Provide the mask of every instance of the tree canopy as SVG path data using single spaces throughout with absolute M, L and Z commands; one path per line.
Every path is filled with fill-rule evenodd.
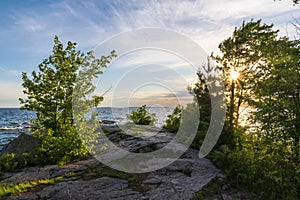
M 33 126 L 32 131 L 44 141 L 40 150 L 51 162 L 56 162 L 63 158 L 68 159 L 74 157 L 79 157 L 87 155 L 87 151 L 78 135 L 74 122 L 73 110 L 74 92 L 75 86 L 80 89 L 76 98 L 88 101 L 87 96 L 93 93 L 96 87 L 92 85 L 92 79 L 97 77 L 102 73 L 102 69 L 106 67 L 112 59 L 116 56 L 113 50 L 110 55 L 99 58 L 95 57 L 93 51 L 87 52 L 86 54 L 76 49 L 76 43 L 68 42 L 65 49 L 56 35 L 54 41 L 54 46 L 51 55 L 38 66 L 38 71 L 33 71 L 29 77 L 25 71 L 22 75 L 24 92 L 27 98 L 19 98 L 23 109 L 36 111 L 36 118 L 33 122 Z M 94 96 L 91 100 L 96 107 L 101 101 L 102 97 Z M 88 108 L 83 111 L 82 115 L 87 114 Z
M 225 145 L 220 150 L 215 152 L 214 160 L 226 169 L 228 174 L 236 180 L 237 184 L 245 186 L 251 191 L 259 194 L 262 199 L 298 199 L 300 179 L 299 172 L 300 128 L 300 93 L 299 82 L 300 78 L 299 43 L 297 39 L 291 40 L 286 37 L 278 37 L 278 30 L 274 30 L 272 25 L 263 24 L 260 20 L 243 22 L 241 26 L 235 29 L 232 35 L 219 44 L 221 55 L 213 56 L 217 63 L 219 69 L 223 75 L 227 97 L 227 120 L 222 134 L 233 139 L 220 141 Z M 244 111 L 244 117 L 240 116 Z
M 241 107 L 246 107 L 249 100 L 253 97 L 254 87 L 260 80 L 262 74 L 261 69 L 267 68 L 269 60 L 270 54 L 269 48 L 273 46 L 277 36 L 278 30 L 272 30 L 273 25 L 262 24 L 261 20 L 255 21 L 251 20 L 249 23 L 243 22 L 241 27 L 236 28 L 231 36 L 220 43 L 219 48 L 222 54 L 217 56 L 213 56 L 217 63 L 217 67 L 223 75 L 223 79 L 225 82 L 225 88 L 227 96 L 228 106 L 226 125 L 224 134 L 227 134 L 231 141 L 228 141 L 228 145 L 233 147 L 235 142 L 231 140 L 234 138 L 234 132 L 239 124 L 241 111 Z

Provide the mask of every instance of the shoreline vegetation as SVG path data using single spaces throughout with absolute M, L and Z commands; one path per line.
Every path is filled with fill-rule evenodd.
M 77 163 L 90 161 L 93 153 L 93 144 L 97 144 L 97 133 L 99 126 L 96 113 L 92 113 L 88 119 L 84 116 L 94 107 L 98 107 L 103 100 L 102 96 L 85 97 L 96 89 L 91 80 L 103 73 L 103 69 L 118 55 L 114 50 L 107 56 L 96 58 L 92 51 L 85 54 L 76 49 L 76 43 L 68 42 L 66 49 L 55 35 L 53 53 L 38 66 L 38 71 L 33 71 L 30 76 L 23 72 L 23 85 L 26 98 L 20 100 L 23 109 L 37 111 L 37 118 L 32 121 L 31 136 L 37 140 L 32 152 L 22 152 L 18 155 L 13 153 L 3 154 L 0 158 L 0 168 L 2 173 L 0 187 L 0 195 L 8 199 L 13 198 L 30 188 L 24 197 L 36 194 L 46 197 L 56 191 L 58 187 L 69 187 L 66 181 L 72 182 L 75 190 L 83 184 L 90 192 L 96 184 L 116 184 L 122 189 L 121 193 L 113 189 L 107 197 L 115 192 L 119 195 L 126 195 L 138 198 L 158 196 L 167 199 L 180 199 L 181 195 L 194 199 L 208 199 L 212 196 L 218 199 L 300 199 L 300 68 L 300 39 L 291 39 L 285 36 L 279 37 L 279 30 L 274 30 L 273 24 L 265 24 L 260 20 L 250 20 L 235 28 L 231 36 L 223 40 L 219 45 L 220 55 L 211 54 L 206 63 L 201 67 L 210 73 L 204 74 L 199 70 L 197 83 L 187 88 L 194 97 L 194 102 L 184 106 L 178 105 L 166 119 L 162 131 L 154 132 L 155 115 L 146 111 L 146 105 L 142 106 L 126 117 L 133 122 L 128 125 L 133 134 L 140 135 L 150 132 L 152 143 L 125 133 L 118 128 L 106 127 L 106 135 L 119 146 L 137 153 L 147 153 L 163 147 L 176 135 L 183 117 L 198 108 L 201 116 L 196 135 L 189 150 L 177 161 L 163 169 L 147 174 L 146 180 L 137 174 L 128 174 L 99 166 L 100 164 L 91 163 L 92 169 L 82 169 Z M 222 133 L 212 152 L 207 156 L 214 164 L 206 158 L 198 159 L 197 153 L 205 138 L 212 114 L 211 97 L 220 95 L 216 93 L 210 94 L 206 77 L 214 76 L 219 73 L 225 86 L 226 118 Z M 52 177 L 48 175 L 36 180 L 21 181 L 18 176 L 11 184 L 9 177 L 24 173 L 29 167 L 44 166 L 37 169 L 45 170 L 49 165 L 59 167 L 58 172 L 63 172 L 63 166 L 75 166 L 74 171 Z M 244 107 L 252 108 L 245 119 L 241 115 Z M 197 163 L 208 169 L 198 171 Z M 216 69 L 211 68 L 211 61 L 216 62 Z M 217 88 L 220 84 L 216 81 L 213 86 Z M 139 127 L 151 127 L 146 131 Z M 202 174 L 209 172 L 209 178 Z M 254 130 L 251 124 L 257 124 Z M 296 31 L 300 28 L 296 23 Z M 80 122 L 80 126 L 76 126 L 76 122 Z M 95 175 L 97 179 L 89 179 Z M 63 196 L 68 194 L 56 193 Z M 215 166 L 221 169 L 222 174 Z M 226 188 L 230 190 L 225 194 Z

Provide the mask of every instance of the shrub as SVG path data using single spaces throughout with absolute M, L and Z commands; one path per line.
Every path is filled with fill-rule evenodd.
M 39 158 L 41 164 L 59 164 L 61 165 L 69 162 L 70 161 L 75 160 L 79 158 L 85 158 L 89 155 L 89 151 L 85 147 L 79 136 L 76 131 L 75 127 L 74 127 L 67 130 L 65 130 L 65 135 L 55 136 L 53 132 L 51 131 L 47 131 L 47 132 L 43 134 L 43 141 L 41 146 L 38 150 L 38 152 L 40 159 Z
M 11 172 L 15 170 L 15 169 L 18 165 L 18 163 L 16 159 L 14 154 L 13 153 L 11 154 L 3 154 L 0 158 L 0 171 L 3 172 Z
M 40 159 L 41 159 L 36 153 L 32 153 L 24 152 L 26 153 L 19 154 L 11 153 L 7 153 L 0 156 L 0 174 L 1 176 L 1 172 L 12 172 L 16 170 L 17 169 L 19 169 L 27 167 L 35 166 L 39 164 L 40 164 Z
M 176 133 L 178 130 L 182 121 L 182 113 L 186 111 L 186 116 L 191 116 L 196 113 L 193 111 L 196 109 L 200 109 L 199 111 L 201 112 L 201 109 L 195 104 L 191 103 L 193 104 L 189 104 L 185 107 L 180 106 L 180 105 L 175 107 L 172 113 L 173 114 L 168 115 L 163 127 L 164 128 L 170 132 Z M 209 120 L 208 117 L 204 116 L 205 117 L 202 116 L 199 121 L 198 128 L 196 135 L 191 146 L 194 148 L 199 149 L 201 146 L 203 142 L 207 132 L 209 124 Z
M 169 131 L 174 133 L 178 131 L 181 121 L 181 119 L 182 107 L 179 105 L 175 107 L 172 113 L 168 115 L 166 121 L 165 119 L 165 124 L 163 125 L 163 129 L 164 128 Z
M 269 155 L 261 155 L 257 152 L 254 152 L 242 150 L 223 150 L 221 151 L 214 151 L 211 156 L 214 163 L 226 173 L 237 185 L 246 189 L 250 192 L 255 194 L 258 199 L 299 199 L 299 185 L 300 181 L 299 176 L 299 166 L 297 166 L 287 160 L 281 159 L 277 160 L 273 157 Z
M 131 112 L 131 114 L 127 115 L 127 117 L 128 119 L 134 121 L 132 122 L 138 125 L 152 125 L 156 122 L 155 115 L 154 113 L 149 113 L 146 109 L 146 105 L 144 105 Z

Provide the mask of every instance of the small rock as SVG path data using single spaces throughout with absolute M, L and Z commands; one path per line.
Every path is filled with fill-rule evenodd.
M 149 185 L 158 185 L 162 183 L 163 182 L 159 179 L 154 177 L 149 179 L 148 179 L 143 182 L 144 184 Z
M 20 126 L 20 124 L 16 122 L 11 122 L 11 125 L 14 126 Z
M 222 194 L 222 200 L 232 200 L 234 199 L 230 196 L 226 194 Z

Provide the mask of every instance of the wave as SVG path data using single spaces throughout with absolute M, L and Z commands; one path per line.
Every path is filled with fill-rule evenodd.
M 21 130 L 25 128 L 26 127 L 9 127 L 3 126 L 5 127 L 0 127 L 0 131 L 10 131 Z

